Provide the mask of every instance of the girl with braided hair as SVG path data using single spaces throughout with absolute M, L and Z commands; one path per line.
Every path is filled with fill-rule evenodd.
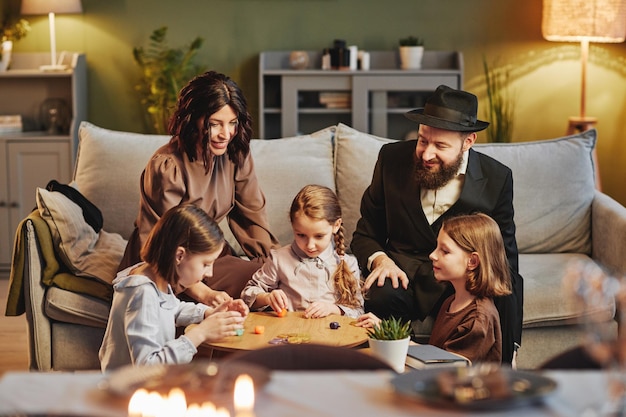
M 360 287 L 360 271 L 355 257 L 345 253 L 344 231 L 341 210 L 336 194 L 329 188 L 318 185 L 307 185 L 298 192 L 293 201 L 290 210 L 290 219 L 295 237 L 292 243 L 281 248 L 272 250 L 269 257 L 261 268 L 255 273 L 242 292 L 241 297 L 253 311 L 270 308 L 277 312 L 303 310 L 306 318 L 319 318 L 334 314 L 345 315 L 356 318 L 363 314 L 363 299 Z

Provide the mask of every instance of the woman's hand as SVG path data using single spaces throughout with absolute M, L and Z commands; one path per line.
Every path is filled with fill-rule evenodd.
M 225 302 L 232 301 L 232 297 L 227 293 L 223 291 L 219 291 L 215 290 L 209 288 L 209 291 L 205 294 L 204 304 L 215 307 Z
M 228 311 L 232 311 L 239 312 L 244 319 L 249 313 L 249 307 L 240 299 L 232 299 L 226 302 L 227 308 Z
M 377 316 L 370 312 L 362 315 L 358 317 L 354 325 L 358 327 L 371 328 L 375 327 L 379 324 L 381 320 Z
M 310 304 L 305 310 L 304 315 L 307 318 L 320 318 L 325 317 L 331 314 L 341 314 L 342 312 L 340 308 L 335 304 L 330 303 L 326 302 L 317 301 Z

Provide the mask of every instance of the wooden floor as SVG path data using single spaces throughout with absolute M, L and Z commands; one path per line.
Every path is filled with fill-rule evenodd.
M 9 317 L 5 316 L 5 312 L 8 290 L 9 279 L 0 279 L 0 377 L 7 371 L 14 370 L 28 370 L 28 350 L 27 327 L 25 315 L 14 317 Z

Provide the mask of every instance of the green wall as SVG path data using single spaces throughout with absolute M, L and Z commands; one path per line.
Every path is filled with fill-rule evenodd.
M 483 56 L 500 66 L 509 68 L 511 87 L 515 97 L 515 118 L 514 141 L 547 139 L 561 136 L 565 133 L 568 117 L 578 115 L 580 95 L 580 53 L 576 44 L 546 42 L 541 35 L 541 0 L 208 0 L 200 1 L 180 0 L 82 0 L 84 14 L 57 17 L 57 49 L 86 52 L 89 70 L 89 120 L 97 125 L 116 130 L 145 131 L 138 101 L 132 90 L 140 72 L 132 59 L 132 47 L 145 45 L 151 32 L 159 26 L 169 26 L 168 37 L 172 46 L 183 46 L 197 36 L 204 38 L 205 42 L 198 56 L 198 62 L 229 75 L 237 81 L 247 95 L 253 116 L 258 116 L 258 54 L 263 50 L 322 49 L 331 45 L 334 38 L 342 38 L 364 50 L 390 50 L 396 48 L 398 39 L 410 34 L 424 38 L 426 49 L 457 50 L 463 52 L 465 60 L 465 88 L 477 94 L 482 101 L 485 97 L 482 63 Z M 626 72 L 624 44 L 591 44 L 587 86 L 587 115 L 598 117 L 598 157 L 604 191 L 626 205 L 626 187 L 621 186 L 626 176 L 626 151 L 622 133 L 626 116 Z M 45 51 L 49 49 L 48 24 L 46 16 L 28 16 L 32 29 L 28 37 L 15 44 L 16 52 Z M 5 7 L 19 7 L 19 0 L 3 0 Z

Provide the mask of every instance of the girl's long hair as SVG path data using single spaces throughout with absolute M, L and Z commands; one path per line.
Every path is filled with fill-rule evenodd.
M 501 232 L 496 222 L 486 214 L 480 213 L 464 215 L 452 217 L 444 221 L 441 229 L 458 245 L 465 251 L 477 253 L 480 260 L 479 265 L 476 269 L 468 271 L 468 277 L 466 281 L 466 289 L 473 295 L 479 297 L 490 297 L 507 295 L 511 293 L 511 275 Z
M 141 251 L 142 260 L 154 267 L 159 274 L 173 287 L 178 283 L 178 277 L 176 273 L 176 252 L 178 247 L 182 247 L 192 254 L 211 253 L 222 249 L 224 244 L 224 236 L 216 222 L 203 210 L 192 204 L 183 204 L 169 209 L 156 223 L 148 237 Z

